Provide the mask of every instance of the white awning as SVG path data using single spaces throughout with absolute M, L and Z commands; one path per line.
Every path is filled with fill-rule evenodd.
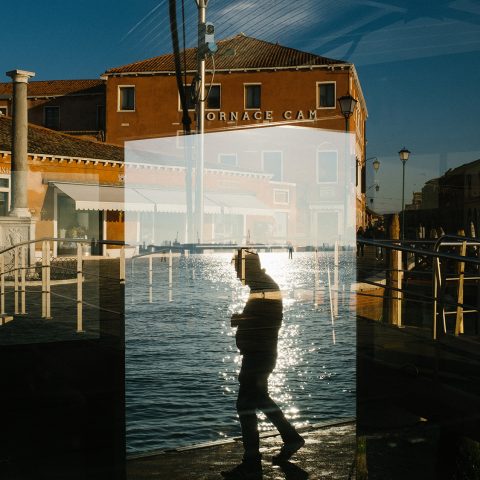
M 53 182 L 53 185 L 75 201 L 75 208 L 78 210 L 100 210 L 135 211 L 154 212 L 154 204 L 133 189 L 122 187 L 88 184 Z
M 263 216 L 273 216 L 274 214 L 270 207 L 269 207 L 259 200 L 256 196 L 249 194 L 219 193 L 207 193 L 204 197 L 220 207 L 220 213 L 231 214 Z
M 157 188 L 135 188 L 136 191 L 149 200 L 155 205 L 156 212 L 161 213 L 186 213 L 187 209 L 186 202 L 186 191 L 177 189 L 173 190 Z M 213 202 L 206 196 L 204 198 L 204 212 L 208 214 L 221 212 L 221 207 L 217 204 Z M 192 195 L 192 208 L 195 209 L 195 203 L 194 195 Z

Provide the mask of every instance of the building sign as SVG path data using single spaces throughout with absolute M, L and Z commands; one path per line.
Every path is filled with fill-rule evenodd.
M 259 111 L 225 112 L 221 111 L 217 112 L 213 111 L 206 113 L 205 118 L 208 121 L 234 122 L 239 121 L 261 120 L 266 121 L 272 121 L 277 119 L 274 116 L 274 112 L 269 110 L 263 111 L 257 110 Z M 317 120 L 316 110 L 310 110 L 306 111 L 300 110 L 292 111 L 294 110 L 286 110 L 281 113 L 282 120 Z

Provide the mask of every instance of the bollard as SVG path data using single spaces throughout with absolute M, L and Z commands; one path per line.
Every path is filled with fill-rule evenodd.
M 84 333 L 83 326 L 83 276 L 82 253 L 82 244 L 78 242 L 77 247 L 77 333 Z

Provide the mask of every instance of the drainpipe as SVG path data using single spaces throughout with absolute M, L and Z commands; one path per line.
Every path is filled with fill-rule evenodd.
M 32 217 L 28 208 L 27 184 L 28 166 L 28 122 L 27 89 L 28 79 L 35 76 L 34 72 L 19 70 L 13 70 L 6 73 L 6 75 L 12 78 L 13 86 L 12 137 L 12 150 L 11 173 L 12 185 L 11 196 L 12 198 L 9 216 L 18 217 Z

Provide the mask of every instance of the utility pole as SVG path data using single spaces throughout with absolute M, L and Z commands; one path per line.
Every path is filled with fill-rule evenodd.
M 208 0 L 195 0 L 198 8 L 198 31 L 197 54 L 197 68 L 198 94 L 198 100 L 196 106 L 196 128 L 197 138 L 195 182 L 196 187 L 195 202 L 196 231 L 194 234 L 200 243 L 203 242 L 204 208 L 204 127 L 205 105 L 205 33 L 206 11 Z

